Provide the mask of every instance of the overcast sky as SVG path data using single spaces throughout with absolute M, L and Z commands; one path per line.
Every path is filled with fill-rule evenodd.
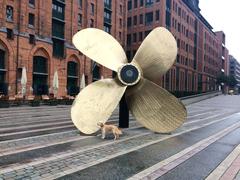
M 222 30 L 225 32 L 226 38 L 226 47 L 229 49 L 229 54 L 233 55 L 240 63 L 240 19 L 239 21 L 240 13 L 240 1 L 238 0 L 201 0 L 199 1 L 199 5 L 202 14 L 214 28 L 213 31 L 218 31 Z

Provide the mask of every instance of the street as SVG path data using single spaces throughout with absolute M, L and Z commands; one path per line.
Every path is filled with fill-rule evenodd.
M 109 180 L 132 179 L 167 179 L 171 180 L 202 179 L 240 179 L 240 96 L 221 95 L 216 97 L 186 106 L 188 113 L 188 118 L 182 127 L 170 134 L 162 134 L 154 133 L 144 128 L 134 120 L 133 116 L 130 116 L 130 128 L 123 130 L 123 134 L 118 141 L 113 141 L 113 136 L 109 135 L 105 140 L 101 139 L 99 132 L 96 136 L 90 136 L 80 135 L 79 131 L 75 128 L 70 118 L 70 110 L 71 106 L 62 106 L 64 105 L 52 106 L 28 107 L 28 106 L 0 109 L 0 180 L 7 179 L 76 179 Z M 118 110 L 116 109 L 108 122 L 114 124 L 118 124 Z

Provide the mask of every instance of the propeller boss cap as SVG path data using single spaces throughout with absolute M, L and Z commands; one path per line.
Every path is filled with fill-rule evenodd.
M 128 63 L 126 64 L 125 64 L 119 68 L 118 73 L 118 77 L 122 84 L 123 83 L 124 85 L 131 86 L 132 86 L 138 83 L 140 79 L 141 75 L 140 74 L 140 70 L 135 66 L 132 64 Z

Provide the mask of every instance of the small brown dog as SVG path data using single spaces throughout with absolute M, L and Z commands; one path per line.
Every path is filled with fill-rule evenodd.
M 122 132 L 118 127 L 114 125 L 110 125 L 104 124 L 99 122 L 97 125 L 101 127 L 102 139 L 104 139 L 107 133 L 112 132 L 114 136 L 114 140 L 116 140 L 118 138 L 120 137 L 118 136 L 122 134 Z

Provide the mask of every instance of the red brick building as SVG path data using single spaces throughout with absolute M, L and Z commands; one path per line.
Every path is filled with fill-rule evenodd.
M 154 27 L 161 26 L 168 28 L 173 34 L 177 42 L 178 48 L 178 54 L 174 66 L 161 79 L 159 76 L 159 82 L 156 82 L 170 91 L 175 92 L 198 92 L 196 91 L 204 92 L 217 89 L 216 80 L 217 75 L 221 72 L 221 69 L 227 70 L 226 63 L 228 58 L 228 52 L 225 46 L 225 36 L 222 31 L 221 34 L 213 32 L 211 26 L 201 14 L 198 5 L 199 1 L 197 0 L 128 0 L 128 13 L 127 24 L 128 28 L 127 41 L 127 55 L 131 60 L 144 38 Z
M 86 81 L 90 82 L 95 79 L 112 76 L 112 72 L 98 65 L 84 56 L 76 50 L 72 43 L 72 37 L 78 30 L 89 27 L 94 27 L 102 29 L 112 34 L 125 47 L 126 28 L 125 24 L 126 14 L 126 5 L 125 0 L 106 0 L 102 1 L 94 0 L 75 0 L 71 1 L 59 0 L 42 1 L 36 0 L 0 0 L 0 91 L 11 96 L 21 91 L 21 86 L 20 81 L 22 69 L 25 66 L 27 70 L 27 94 L 47 94 L 51 92 L 53 77 L 54 73 L 57 69 L 59 77 L 59 88 L 58 95 L 61 96 L 68 94 L 76 94 L 79 90 L 80 80 L 83 73 L 86 77 Z

